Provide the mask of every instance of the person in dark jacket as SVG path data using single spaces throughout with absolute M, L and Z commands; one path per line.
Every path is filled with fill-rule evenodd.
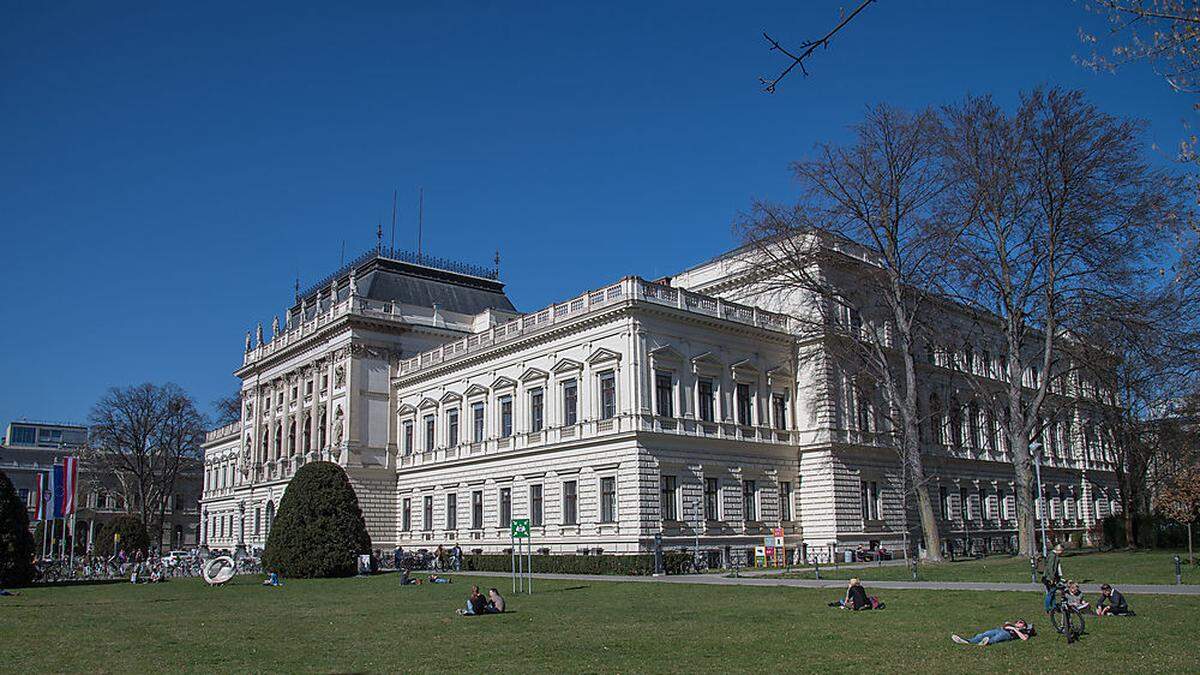
M 872 604 L 865 591 L 865 589 L 858 578 L 852 578 L 849 582 L 845 596 L 840 602 L 842 608 L 854 611 L 872 608 Z
M 1101 585 L 1101 596 L 1095 607 L 1096 614 L 1099 616 L 1131 616 L 1135 614 L 1129 608 L 1126 600 L 1120 592 L 1106 583 Z
M 1061 557 L 1066 552 L 1062 544 L 1057 544 L 1047 557 L 1043 568 L 1041 580 L 1046 589 L 1044 601 L 1044 608 L 1047 615 L 1052 611 L 1058 583 L 1063 579 Z

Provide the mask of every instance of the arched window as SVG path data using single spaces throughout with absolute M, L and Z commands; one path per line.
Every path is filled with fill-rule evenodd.
M 969 436 L 968 441 L 971 447 L 977 449 L 981 448 L 983 444 L 981 438 L 980 432 L 979 407 L 973 399 L 968 405 L 968 418 Z
M 264 462 L 269 459 L 269 431 L 267 428 L 263 428 L 261 432 L 262 433 L 260 454 L 259 461 Z
M 303 449 L 306 453 L 312 450 L 312 441 L 311 418 L 310 416 L 306 415 L 303 421 Z
M 282 455 L 283 432 L 281 423 L 277 423 L 274 436 L 274 459 L 279 459 Z
M 930 439 L 935 444 L 944 444 L 945 438 L 944 433 L 942 409 L 940 399 L 936 393 L 932 393 L 929 398 Z
M 288 435 L 288 453 L 290 457 L 296 453 L 296 426 L 297 422 L 293 419 L 289 424 Z
M 949 411 L 950 419 L 951 442 L 955 448 L 961 448 L 963 444 L 962 408 L 956 399 L 952 398 Z
M 969 373 L 975 373 L 974 364 L 974 354 L 971 346 L 968 345 L 964 347 L 963 370 Z
M 871 427 L 870 420 L 871 416 L 870 407 L 870 395 L 860 387 L 854 387 L 853 390 L 856 402 L 856 415 L 857 427 L 860 432 L 867 432 L 871 431 Z
M 275 507 L 272 501 L 268 501 L 266 508 L 265 523 L 266 534 L 269 534 L 271 530 L 275 513 Z
M 322 410 L 319 418 L 318 435 L 318 448 L 322 449 L 326 447 L 326 432 L 327 420 L 325 411 Z

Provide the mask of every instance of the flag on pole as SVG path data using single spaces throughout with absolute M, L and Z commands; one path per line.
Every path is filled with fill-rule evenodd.
M 66 457 L 63 464 L 64 482 L 64 494 L 62 511 L 63 515 L 70 515 L 76 513 L 76 501 L 78 462 L 78 457 Z
M 35 520 L 42 521 L 47 519 L 47 503 L 50 496 L 46 483 L 47 474 L 39 472 L 37 476 L 37 496 Z
M 52 480 L 51 480 L 53 500 L 52 501 L 53 506 L 52 510 L 51 517 L 55 519 L 59 519 L 63 517 L 63 509 L 65 497 L 64 474 L 64 467 L 56 464 L 53 468 Z

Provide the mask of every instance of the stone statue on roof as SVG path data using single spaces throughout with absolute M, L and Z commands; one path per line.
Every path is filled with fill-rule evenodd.
M 272 338 L 278 337 L 280 324 L 278 315 L 275 315 L 272 322 Z
M 251 343 L 251 334 L 248 330 L 245 335 L 245 351 L 248 352 L 251 350 L 252 341 Z
M 261 322 L 258 322 L 256 330 L 256 346 L 262 346 L 264 341 L 263 336 L 263 327 Z

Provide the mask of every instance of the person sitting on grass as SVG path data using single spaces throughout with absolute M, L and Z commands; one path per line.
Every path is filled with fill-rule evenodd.
M 1101 596 L 1095 607 L 1096 616 L 1135 616 L 1134 612 L 1129 609 L 1127 602 L 1123 595 L 1109 584 L 1105 583 L 1100 586 L 1101 592 Z
M 873 604 L 867 595 L 863 586 L 858 578 L 852 578 L 849 581 L 845 597 L 829 606 L 838 606 L 844 609 L 855 611 L 867 609 L 872 609 Z
M 275 587 L 281 587 L 282 583 L 277 573 L 275 572 L 270 572 L 267 578 L 263 581 L 262 585 L 266 586 Z
M 487 598 L 480 593 L 478 585 L 472 585 L 468 599 L 465 608 L 461 608 L 456 611 L 460 615 L 474 616 L 485 613 L 487 609 Z
M 1068 581 L 1065 596 L 1068 606 L 1072 607 L 1081 612 L 1088 610 L 1090 605 L 1084 598 L 1078 583 L 1074 581 Z
M 428 578 L 429 583 L 441 584 L 445 584 L 452 583 L 452 578 L 450 577 L 440 576 L 436 574 L 430 574 Z
M 408 568 L 402 568 L 400 574 L 400 586 L 411 585 L 420 585 L 422 580 L 412 577 Z
M 489 589 L 489 596 L 485 611 L 488 613 L 504 613 L 505 609 L 505 602 L 503 598 L 495 587 Z
M 969 639 L 965 639 L 956 634 L 952 634 L 951 638 L 955 643 L 985 646 L 1015 639 L 1025 641 L 1036 634 L 1033 625 L 1026 622 L 1021 618 L 1011 623 L 1006 622 L 999 628 L 981 632 Z

